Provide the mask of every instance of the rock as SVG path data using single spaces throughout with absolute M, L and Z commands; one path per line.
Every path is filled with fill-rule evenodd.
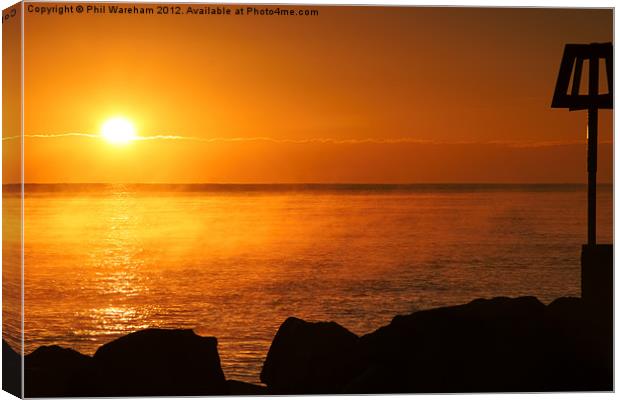
M 229 394 L 237 396 L 256 395 L 268 395 L 269 393 L 267 387 L 262 385 L 253 384 L 236 380 L 227 380 L 228 390 Z
M 229 393 L 217 349 L 217 339 L 213 337 L 202 337 L 187 329 L 181 330 L 146 329 L 122 337 L 100 347 L 94 355 L 94 359 L 98 372 L 98 378 L 106 396 L 152 396 L 222 395 Z
M 341 392 L 349 394 L 385 393 L 394 393 L 405 392 L 398 387 L 402 386 L 403 379 L 400 375 L 401 371 L 386 365 L 376 364 L 369 364 L 361 374 L 345 385 Z
M 415 393 L 438 392 L 535 391 L 542 387 L 539 363 L 542 356 L 542 322 L 545 306 L 532 296 L 513 299 L 507 298 L 479 299 L 463 305 L 421 311 L 405 316 L 398 316 L 388 325 L 360 338 L 359 351 L 367 366 L 364 374 L 346 387 L 347 392 L 358 393 L 368 389 L 378 392 L 410 392 Z M 377 381 L 388 376 L 388 382 Z
M 339 393 L 346 383 L 361 372 L 355 356 L 355 350 L 358 340 L 356 335 L 334 322 L 307 322 L 297 318 L 290 317 L 281 325 L 272 342 L 260 375 L 261 381 L 266 384 L 272 394 L 302 394 Z
M 607 322 L 595 319 L 596 313 L 592 314 L 587 304 L 581 298 L 563 297 L 555 300 L 546 307 L 545 314 L 545 335 L 547 343 L 545 378 L 545 390 L 556 391 L 564 390 L 579 391 L 613 391 L 613 329 Z
M 408 315 L 395 317 L 390 324 L 360 338 L 335 322 L 307 322 L 297 318 L 288 318 L 280 327 L 274 338 L 261 372 L 261 380 L 268 387 L 232 380 L 226 381 L 222 371 L 215 338 L 198 336 L 191 330 L 148 329 L 127 335 L 102 346 L 92 358 L 59 346 L 43 346 L 25 357 L 26 397 L 105 396 L 176 396 L 350 393 L 429 393 L 575 391 L 613 391 L 613 332 L 607 321 L 597 320 L 591 312 L 591 307 L 580 298 L 559 298 L 546 307 L 534 297 L 479 299 L 467 304 L 421 311 Z M 3 340 L 4 389 L 20 396 L 21 357 Z
M 3 338 L 2 343 L 2 389 L 7 392 L 15 396 L 20 398 L 22 397 L 21 392 L 21 357 Z
M 92 358 L 74 350 L 55 346 L 42 346 L 25 357 L 25 397 L 57 397 L 97 395 L 96 385 L 92 378 L 94 371 Z

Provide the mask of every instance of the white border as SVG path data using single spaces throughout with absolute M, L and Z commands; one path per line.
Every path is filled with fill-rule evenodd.
M 363 0 L 294 0 L 284 1 L 272 0 L 268 1 L 252 0 L 237 1 L 223 0 L 221 1 L 205 1 L 200 3 L 226 4 L 253 4 L 257 3 L 284 4 L 350 5 L 403 6 L 462 6 L 485 7 L 552 7 L 571 8 L 575 7 L 594 8 L 615 8 L 616 1 L 591 0 L 587 2 L 574 0 L 548 0 L 538 1 L 528 0 L 524 1 L 512 0 L 428 0 L 424 1 L 406 0 L 377 0 L 373 1 Z M 518 394 L 493 394 L 451 395 L 400 395 L 328 396 L 288 396 L 284 398 L 323 398 L 396 399 L 407 398 L 424 400 L 429 399 L 457 398 L 478 399 L 493 399 L 497 397 L 501 399 L 528 399 L 537 398 L 571 400 L 594 399 L 603 399 L 616 397 L 614 393 L 570 393 Z M 188 3 L 183 1 L 173 0 L 151 0 L 147 3 Z M 17 2 L 9 0 L 0 0 L 0 8 L 5 9 Z M 618 143 L 614 141 L 614 177 L 618 175 L 618 166 L 615 162 L 615 155 Z M 0 400 L 14 399 L 14 397 L 5 392 L 0 391 Z M 615 274 L 614 282 L 615 288 L 619 288 L 620 274 Z M 616 195 L 614 178 L 614 216 L 618 200 Z M 618 375 L 618 366 L 615 364 L 615 384 L 619 384 Z M 23 65 L 23 43 L 24 25 L 22 22 L 22 67 Z M 22 130 L 24 122 L 23 97 L 22 99 Z M 22 252 L 22 296 L 23 294 L 23 250 Z M 618 349 L 615 345 L 614 351 L 616 360 L 618 360 Z M 614 9 L 614 28 L 618 20 Z M 616 63 L 613 74 L 617 77 L 618 68 Z M 221 397 L 228 399 L 244 398 L 235 396 Z M 614 139 L 617 130 L 614 116 Z M 617 319 L 615 319 L 614 328 L 618 333 Z M 618 43 L 616 33 L 614 29 L 614 43 Z M 617 94 L 617 78 L 613 89 Z M 175 397 L 157 397 L 161 399 L 175 399 Z M 278 398 L 274 396 L 263 396 L 260 398 Z M 24 145 L 22 137 L 22 161 Z M 70 0 L 68 2 L 80 3 L 80 1 Z M 22 225 L 22 247 L 23 245 L 23 223 Z M 22 96 L 23 92 L 23 72 L 22 74 Z M 2 170 L 2 166 L 0 162 L 0 177 Z M 614 228 L 614 242 L 616 242 L 616 237 Z M 0 43 L 2 38 L 1 29 L 0 30 Z M 22 317 L 23 315 L 23 297 L 22 299 Z M 23 203 L 22 205 L 22 222 L 23 220 Z M 22 183 L 24 172 L 22 167 Z M 22 333 L 23 331 L 23 317 L 22 319 Z M 24 11 L 22 6 L 22 17 Z

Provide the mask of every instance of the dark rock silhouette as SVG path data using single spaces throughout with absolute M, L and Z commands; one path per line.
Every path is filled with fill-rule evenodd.
M 92 358 L 74 350 L 55 346 L 42 346 L 25 357 L 25 397 L 38 397 L 85 396 L 93 393 L 97 383 L 93 380 L 95 370 Z
M 587 302 L 579 298 L 559 298 L 547 306 L 545 317 L 546 345 L 546 361 L 549 366 L 545 379 L 545 390 L 586 390 L 612 390 L 613 374 L 613 319 L 597 318 L 601 314 L 594 311 L 589 307 Z
M 301 394 L 338 393 L 348 381 L 361 372 L 357 361 L 355 351 L 358 339 L 356 335 L 334 322 L 321 322 L 311 323 L 290 316 L 280 327 L 273 340 L 261 372 L 261 381 L 267 385 L 272 394 Z
M 25 357 L 25 392 L 27 397 L 105 396 L 192 395 L 217 395 L 228 394 L 229 390 L 220 365 L 216 339 L 212 337 L 200 337 L 190 330 L 147 329 L 124 336 L 100 347 L 92 358 L 76 351 L 56 346 L 42 346 Z
M 100 393 L 105 396 L 139 396 L 158 395 L 162 396 L 203 395 L 220 395 L 227 394 L 228 390 L 217 349 L 217 339 L 213 337 L 200 337 L 191 330 L 179 330 L 147 329 L 124 336 L 100 347 L 93 357 L 97 368 L 97 378 L 102 384 Z
M 349 384 L 343 391 L 360 393 L 365 392 L 470 392 L 493 391 L 527 391 L 541 389 L 540 370 L 542 322 L 545 306 L 532 296 L 517 299 L 499 298 L 491 300 L 480 299 L 464 305 L 420 311 L 406 316 L 397 316 L 389 325 L 360 338 L 359 350 L 367 365 L 365 373 Z
M 7 392 L 17 397 L 21 397 L 21 374 L 22 370 L 21 365 L 21 357 L 3 338 L 2 343 L 2 389 Z
M 611 334 L 601 336 L 602 330 L 586 318 L 587 310 L 580 299 L 559 299 L 547 307 L 532 297 L 500 298 L 489 300 L 480 299 L 464 305 L 421 311 L 405 316 L 398 316 L 387 326 L 360 338 L 359 350 L 367 366 L 364 373 L 352 380 L 342 391 L 347 393 L 448 392 L 504 392 L 521 391 L 612 390 Z M 594 344 L 599 339 L 602 343 Z
M 28 397 L 95 396 L 261 395 L 268 394 L 371 393 L 426 393 L 569 391 L 613 391 L 613 328 L 611 319 L 595 318 L 590 304 L 578 298 L 560 298 L 546 306 L 533 297 L 501 298 L 479 299 L 467 304 L 426 310 L 394 318 L 390 324 L 360 338 L 335 322 L 307 322 L 297 318 L 289 318 L 282 324 L 273 340 L 261 373 L 261 380 L 267 387 L 233 380 L 226 381 L 222 371 L 215 338 L 198 336 L 191 330 L 148 329 L 124 336 L 100 347 L 92 358 L 57 346 L 41 347 L 25 357 L 25 390 Z M 19 356 L 3 341 L 3 358 L 19 371 Z

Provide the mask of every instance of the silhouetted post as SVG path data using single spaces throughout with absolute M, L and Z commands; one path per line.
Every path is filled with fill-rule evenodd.
M 598 109 L 613 109 L 613 48 L 611 43 L 594 43 L 590 44 L 569 44 L 565 46 L 552 102 L 552 108 L 568 108 L 570 111 L 588 109 L 587 133 L 588 149 L 587 159 L 588 183 L 588 245 L 596 245 L 596 188 L 598 125 Z M 608 93 L 604 94 L 599 94 L 599 63 L 601 59 L 605 61 Z M 588 93 L 584 95 L 579 93 L 584 61 L 588 60 Z M 569 95 L 568 91 L 572 76 L 572 86 Z
M 587 213 L 588 219 L 587 245 L 582 246 L 581 263 L 581 285 L 582 299 L 601 323 L 610 324 L 612 320 L 613 294 L 613 245 L 596 245 L 596 187 L 598 127 L 598 109 L 613 109 L 613 48 L 611 43 L 592 43 L 590 44 L 566 44 L 562 59 L 552 102 L 552 108 L 567 108 L 571 111 L 580 110 L 588 110 L 587 133 L 587 161 L 588 183 Z M 607 81 L 608 93 L 599 93 L 599 61 L 604 60 Z M 588 94 L 579 94 L 584 61 L 588 61 Z M 568 91 L 571 80 L 573 86 Z
M 596 245 L 596 186 L 597 164 L 597 150 L 598 134 L 597 130 L 598 116 L 598 110 L 595 108 L 588 108 L 588 132 L 587 136 L 588 144 L 588 153 L 587 157 L 588 161 L 588 239 L 588 245 Z
M 598 124 L 598 110 L 595 106 L 588 108 L 588 126 L 587 130 L 588 150 L 588 245 L 596 245 L 596 185 L 597 163 L 597 156 L 598 134 L 597 130 Z M 588 90 L 589 96 L 598 96 L 599 76 L 599 56 L 591 52 L 589 60 L 589 71 Z

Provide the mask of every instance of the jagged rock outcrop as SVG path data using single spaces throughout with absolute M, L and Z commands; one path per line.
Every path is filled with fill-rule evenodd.
M 92 358 L 74 350 L 55 346 L 41 346 L 25 357 L 25 397 L 53 397 L 76 396 L 87 396 L 96 392 L 97 383 L 94 379 L 94 366 Z
M 339 393 L 346 383 L 361 372 L 355 351 L 358 340 L 356 335 L 334 322 L 308 322 L 290 316 L 280 327 L 273 340 L 261 372 L 261 381 L 266 384 L 272 394 L 302 394 Z
M 102 396 L 142 396 L 219 395 L 228 394 L 229 390 L 221 367 L 216 338 L 199 336 L 190 330 L 147 329 L 121 337 L 100 347 L 92 358 L 75 351 L 57 346 L 43 346 L 25 357 L 25 391 L 27 397 L 54 397 L 77 396 L 85 397 Z
M 359 351 L 367 366 L 364 372 L 345 387 L 343 392 L 355 393 L 440 392 L 502 392 L 588 390 L 612 390 L 611 330 L 587 318 L 588 312 L 581 299 L 569 298 L 558 299 L 546 307 L 534 297 L 479 299 L 464 305 L 427 310 L 396 318 L 388 325 L 360 338 Z
M 570 391 L 579 390 L 596 391 L 613 389 L 613 339 L 610 321 L 601 321 L 589 317 L 592 313 L 580 298 L 561 298 L 546 306 L 534 297 L 478 299 L 466 304 L 425 310 L 394 318 L 391 323 L 358 339 L 344 328 L 334 323 L 310 323 L 294 318 L 287 319 L 276 334 L 260 377 L 272 393 L 436 393 Z
M 343 390 L 347 392 L 412 392 L 416 393 L 437 392 L 528 391 L 541 389 L 540 364 L 542 341 L 542 323 L 545 306 L 534 297 L 524 297 L 515 299 L 497 298 L 490 300 L 479 299 L 463 305 L 425 310 L 408 315 L 395 317 L 390 324 L 360 338 L 359 351 L 367 366 L 366 371 Z
M 141 396 L 156 395 L 161 396 L 220 395 L 227 394 L 228 390 L 217 349 L 217 339 L 213 337 L 202 337 L 187 329 L 181 330 L 145 329 L 119 338 L 100 347 L 93 357 L 97 371 L 97 378 L 101 384 L 101 394 L 107 396 Z
M 603 314 L 592 310 L 581 298 L 558 298 L 548 305 L 545 314 L 546 349 L 545 390 L 558 391 L 564 390 L 583 391 L 612 390 L 613 376 L 613 319 L 598 318 Z
M 124 336 L 100 347 L 92 358 L 72 350 L 54 346 L 41 347 L 25 357 L 25 389 L 27 397 L 100 396 L 143 396 L 300 394 L 341 393 L 430 393 L 574 391 L 613 391 L 613 326 L 611 320 L 598 318 L 589 305 L 579 298 L 560 298 L 545 306 L 534 297 L 500 298 L 478 299 L 467 304 L 426 310 L 394 318 L 391 323 L 361 338 L 334 322 L 308 322 L 291 317 L 282 324 L 273 340 L 261 372 L 261 380 L 266 386 L 225 379 L 217 349 L 217 338 L 197 336 L 192 330 L 147 329 Z M 20 357 L 3 341 L 4 375 L 8 365 L 19 372 Z

